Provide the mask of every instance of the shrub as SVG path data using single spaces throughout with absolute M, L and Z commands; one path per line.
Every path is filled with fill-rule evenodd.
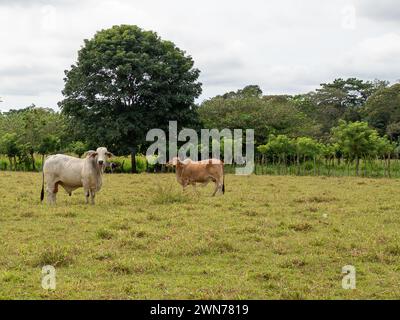
M 54 246 L 50 246 L 40 253 L 36 260 L 34 262 L 34 266 L 41 267 L 46 265 L 50 265 L 54 267 L 68 266 L 73 262 L 75 253 L 77 253 L 73 249 L 66 247 Z
M 100 229 L 96 232 L 96 236 L 100 239 L 108 240 L 112 239 L 114 235 L 112 231 L 105 229 Z
M 158 188 L 153 191 L 153 203 L 156 204 L 165 204 L 180 203 L 187 202 L 189 197 L 180 190 L 173 190 L 169 185 L 168 187 L 164 186 L 158 186 L 156 187 Z

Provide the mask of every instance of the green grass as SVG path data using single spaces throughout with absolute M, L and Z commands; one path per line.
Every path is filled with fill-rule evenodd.
M 226 192 L 225 196 L 211 197 L 213 185 L 199 189 L 198 194 L 189 189 L 183 194 L 173 174 L 106 175 L 95 206 L 85 205 L 83 191 L 79 189 L 70 197 L 62 191 L 58 195 L 58 204 L 54 207 L 38 203 L 42 176 L 38 173 L 0 172 L 0 299 L 255 299 L 389 299 L 400 298 L 400 213 L 400 181 L 393 179 L 341 178 L 278 176 L 226 176 Z M 57 273 L 57 290 L 47 292 L 41 288 L 41 267 L 47 264 L 55 265 Z M 345 290 L 341 288 L 342 268 L 346 265 L 355 265 L 357 272 L 357 290 Z

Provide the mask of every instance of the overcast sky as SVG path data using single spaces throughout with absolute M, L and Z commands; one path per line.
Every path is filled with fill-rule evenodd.
M 156 31 L 164 39 L 170 40 L 193 57 L 202 74 L 200 80 L 203 84 L 203 93 L 200 100 L 232 90 L 236 90 L 248 84 L 259 84 L 265 94 L 281 94 L 304 93 L 315 89 L 320 83 L 332 80 L 337 77 L 359 77 L 366 80 L 378 78 L 394 82 L 400 78 L 400 7 L 397 0 L 333 0 L 329 1 L 311 0 L 251 0 L 247 1 L 219 0 L 190 1 L 186 0 L 152 0 L 148 1 L 130 0 L 0 0 L 0 95 L 3 101 L 0 105 L 0 111 L 25 107 L 33 103 L 39 106 L 56 108 L 57 102 L 62 99 L 63 71 L 76 61 L 77 53 L 85 38 L 91 38 L 96 31 L 119 24 L 135 24 L 144 29 Z

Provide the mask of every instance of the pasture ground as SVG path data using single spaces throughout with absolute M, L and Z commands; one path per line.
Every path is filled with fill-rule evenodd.
M 199 195 L 190 190 L 183 194 L 173 174 L 105 175 L 103 188 L 97 197 L 96 206 L 84 205 L 83 190 L 79 189 L 70 197 L 60 188 L 57 205 L 53 207 L 39 203 L 41 173 L 0 172 L 0 299 L 275 299 L 353 299 L 400 298 L 400 211 L 400 180 L 379 179 L 270 176 L 242 176 L 226 175 L 226 196 L 211 197 L 212 185 L 199 189 Z M 46 291 L 41 288 L 41 269 L 42 265 L 55 265 L 57 273 L 57 287 L 55 291 Z M 354 265 L 357 271 L 357 290 L 342 290 L 342 268 L 346 265 Z

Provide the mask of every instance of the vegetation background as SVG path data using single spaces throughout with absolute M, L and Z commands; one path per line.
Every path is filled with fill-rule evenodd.
M 88 150 L 103 144 L 120 157 L 114 160 L 119 164 L 116 172 L 144 172 L 165 171 L 166 168 L 149 166 L 143 156 L 149 143 L 145 141 L 146 132 L 153 128 L 167 129 L 169 120 L 177 120 L 180 127 L 219 129 L 254 129 L 257 149 L 256 160 L 258 174 L 360 175 L 373 177 L 388 176 L 400 176 L 398 161 L 399 156 L 400 118 L 400 84 L 390 84 L 385 80 L 338 79 L 322 84 L 312 92 L 295 95 L 267 95 L 256 85 L 249 85 L 234 92 L 228 92 L 199 103 L 194 103 L 201 92 L 201 84 L 197 81 L 200 71 L 194 67 L 194 60 L 171 42 L 161 39 L 156 33 L 143 30 L 136 26 L 121 25 L 100 31 L 91 39 L 85 41 L 78 54 L 78 61 L 65 74 L 64 100 L 59 102 L 59 111 L 35 105 L 0 113 L 0 170 L 39 171 L 44 155 L 58 152 L 75 154 L 80 157 Z

